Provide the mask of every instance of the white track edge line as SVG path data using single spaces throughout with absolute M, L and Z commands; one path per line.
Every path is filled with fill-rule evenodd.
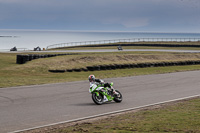
M 200 93 L 199 95 L 195 95 L 181 98 L 170 100 L 156 103 L 152 104 L 145 105 L 132 108 L 125 109 L 116 111 L 110 112 L 105 113 L 91 116 L 79 118 L 66 121 L 58 122 L 59 123 L 54 123 L 46 125 L 40 126 L 35 127 L 21 130 L 11 131 L 13 132 L 7 132 L 10 133 L 16 133 L 28 131 L 32 130 L 46 127 L 53 126 L 66 123 L 74 122 L 83 120 L 90 119 L 102 116 L 111 115 L 111 114 L 120 113 L 124 112 L 138 109 L 152 106 L 161 104 L 173 102 L 187 99 L 198 97 L 200 97 Z

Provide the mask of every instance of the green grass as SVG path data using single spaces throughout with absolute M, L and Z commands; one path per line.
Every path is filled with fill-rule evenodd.
M 76 133 L 83 131 L 87 132 L 91 132 L 116 133 L 120 133 L 145 132 L 149 132 L 153 133 L 160 132 L 158 133 L 165 132 L 176 132 L 191 133 L 200 132 L 200 98 L 195 99 L 191 100 L 185 102 L 177 103 L 173 105 L 164 106 L 160 108 L 155 109 L 143 110 L 138 112 L 132 113 L 128 113 L 117 116 L 107 118 L 107 119 L 100 120 L 92 122 L 80 124 L 66 128 L 57 130 L 55 130 L 61 133 L 65 133 L 69 132 Z
M 84 72 L 76 72 L 68 73 L 70 72 L 60 73 L 51 73 L 47 71 L 50 69 L 59 69 L 78 68 L 90 65 L 120 63 L 146 62 L 159 61 L 179 60 L 200 59 L 200 54 L 189 54 L 173 53 L 151 52 L 117 52 L 115 53 L 83 53 L 79 55 L 72 55 L 62 56 L 47 58 L 39 59 L 30 61 L 25 64 L 16 64 L 16 54 L 0 53 L 0 88 L 5 87 L 19 86 L 30 85 L 44 84 L 64 82 L 78 81 L 83 80 L 87 80 L 88 75 L 95 74 L 99 78 L 104 78 L 123 77 L 141 75 L 154 74 L 174 72 L 196 70 L 200 70 L 200 65 L 184 66 L 159 67 L 145 68 L 123 69 L 106 71 Z

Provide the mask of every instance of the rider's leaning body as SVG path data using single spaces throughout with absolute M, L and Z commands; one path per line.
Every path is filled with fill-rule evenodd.
M 94 75 L 90 75 L 88 78 L 90 83 L 90 89 L 92 89 L 92 90 L 96 88 L 96 87 L 100 85 L 103 89 L 104 88 L 108 87 L 110 90 L 108 91 L 113 91 L 114 94 L 115 92 L 115 91 L 113 87 L 108 83 L 106 83 L 101 79 L 96 79 Z M 89 90 L 90 92 L 92 91 L 90 90 Z

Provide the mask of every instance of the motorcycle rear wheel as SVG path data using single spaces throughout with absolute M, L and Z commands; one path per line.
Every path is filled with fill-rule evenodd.
M 99 93 L 99 96 L 96 95 L 96 93 L 92 93 L 92 99 L 94 102 L 95 103 L 98 105 L 104 104 L 103 103 L 103 98 Z
M 123 100 L 122 95 L 118 90 L 114 90 L 119 94 L 115 95 L 114 93 L 114 99 L 113 100 L 118 103 L 122 102 L 122 98 Z

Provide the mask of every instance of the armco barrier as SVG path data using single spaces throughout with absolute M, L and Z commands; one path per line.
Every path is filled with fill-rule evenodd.
M 200 40 L 200 38 L 125 38 L 127 39 L 123 39 L 107 40 L 91 41 L 75 42 L 63 43 L 50 45 L 46 47 L 48 48 L 45 49 L 52 49 L 68 47 L 97 47 L 114 46 L 149 46 L 153 46 L 170 47 L 200 47 L 200 45 L 196 45 L 192 43 L 193 44 L 183 44 L 181 43 L 177 44 L 177 42 L 199 42 Z M 158 42 L 163 42 L 161 43 L 156 43 Z M 151 42 L 151 44 L 147 43 L 150 42 Z M 170 44 L 168 43 L 169 41 L 170 43 Z
M 27 62 L 28 61 L 30 61 L 36 59 L 42 58 L 53 57 L 57 56 L 70 55 L 77 55 L 77 53 L 71 53 L 69 54 L 65 53 L 67 54 L 48 54 L 42 55 L 36 54 L 22 55 L 16 55 L 16 63 L 19 64 L 23 64 Z

